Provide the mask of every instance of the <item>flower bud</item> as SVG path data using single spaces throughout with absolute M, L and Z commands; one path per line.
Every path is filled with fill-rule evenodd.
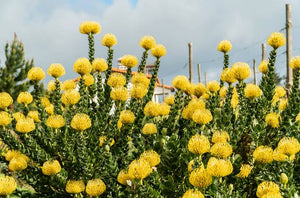
M 281 173 L 280 178 L 280 183 L 284 184 L 285 186 L 288 182 L 288 178 L 286 174 L 285 173 Z

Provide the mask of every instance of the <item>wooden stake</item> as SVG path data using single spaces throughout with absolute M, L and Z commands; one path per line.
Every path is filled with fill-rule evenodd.
M 201 71 L 200 64 L 198 64 L 198 80 L 200 84 L 201 82 Z
M 192 43 L 190 43 L 192 42 L 188 43 L 189 51 L 189 80 L 191 84 L 193 80 L 192 78 L 193 74 L 192 65 Z
M 255 62 L 256 62 L 254 58 L 253 60 L 253 66 L 254 80 L 254 84 L 257 85 L 257 81 L 256 70 Z
M 264 42 L 262 45 L 262 61 L 265 60 L 266 60 L 266 45 Z
M 165 90 L 164 85 L 164 81 L 165 80 L 161 79 L 162 84 L 162 88 L 163 100 L 164 102 L 165 96 Z
M 286 65 L 287 77 L 286 81 L 287 89 L 291 88 L 292 84 L 293 76 L 293 71 L 291 67 L 289 67 L 289 63 L 292 56 L 292 29 L 291 12 L 291 6 L 290 4 L 286 4 L 286 41 L 287 39 L 286 46 Z

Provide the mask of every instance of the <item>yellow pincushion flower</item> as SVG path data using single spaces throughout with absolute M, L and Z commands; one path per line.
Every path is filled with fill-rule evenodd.
M 86 186 L 86 193 L 90 196 L 99 196 L 104 193 L 106 189 L 106 185 L 105 184 L 101 179 L 92 179 L 94 180 L 89 180 Z
M 257 188 L 256 195 L 260 198 L 269 193 L 280 193 L 280 191 L 279 186 L 275 183 L 271 181 L 267 182 L 266 181 L 261 183 L 260 183 Z
M 17 183 L 13 177 L 6 176 L 2 176 L 1 174 L 0 179 L 0 195 L 9 195 L 13 193 L 16 189 L 17 187 Z
M 20 92 L 20 93 L 17 98 L 17 102 L 20 104 L 26 104 L 24 105 L 30 104 L 33 100 L 33 99 L 32 95 L 28 92 Z
M 229 134 L 225 131 L 217 131 L 213 133 L 212 138 L 212 142 L 215 143 L 224 143 L 230 140 L 230 138 Z
M 134 85 L 133 85 L 130 91 L 130 94 L 132 98 L 142 99 L 140 98 L 142 98 L 147 94 L 148 90 L 143 84 L 136 84 Z
M 258 97 L 262 95 L 262 92 L 260 88 L 259 87 L 259 86 L 249 83 L 250 84 L 247 84 L 244 90 L 245 96 L 246 98 L 253 99 Z
M 205 125 L 206 124 L 210 122 L 213 118 L 211 112 L 207 109 L 204 109 L 200 110 L 196 110 L 193 115 L 192 117 L 193 121 L 199 124 Z
M 146 87 L 148 87 L 150 82 L 150 80 L 146 77 L 144 73 L 137 73 L 133 75 L 131 79 L 132 84 L 141 84 L 145 86 Z
M 143 159 L 147 161 L 151 167 L 154 167 L 160 163 L 160 156 L 157 154 L 158 153 L 152 150 L 146 150 L 148 151 L 144 151 L 140 156 L 140 159 Z
M 269 61 L 268 60 L 265 60 L 261 61 L 261 62 L 258 67 L 259 71 L 263 74 L 266 74 L 268 71 L 268 67 Z
M 279 142 L 277 148 L 278 152 L 291 156 L 292 155 L 294 155 L 299 152 L 300 148 L 300 145 L 297 139 L 293 137 L 283 137 Z
M 84 84 L 88 87 L 89 86 L 93 84 L 94 84 L 95 80 L 93 76 L 94 75 L 88 74 L 84 74 L 86 75 L 83 75 Z
M 124 55 L 121 59 L 121 64 L 129 68 L 133 68 L 134 67 L 138 64 L 138 60 L 137 57 L 136 57 L 132 55 Z
M 35 82 L 39 82 L 41 80 L 45 78 L 45 73 L 41 67 L 33 67 L 28 71 L 27 78 L 30 80 Z
M 189 81 L 186 76 L 180 75 L 179 75 L 175 77 L 172 82 L 172 86 L 179 90 L 185 90 L 188 85 L 189 85 Z
M 50 80 L 47 85 L 47 91 L 51 92 L 55 92 L 54 91 L 56 87 L 55 82 L 54 80 Z
M 12 98 L 9 94 L 5 92 L 1 92 L 0 95 L 0 109 L 5 109 L 10 105 L 13 103 L 13 99 Z
M 269 193 L 268 193 L 262 196 L 261 198 L 283 198 L 283 197 L 280 192 L 271 192 Z
M 59 162 L 56 160 L 52 160 L 44 162 L 42 168 L 42 172 L 44 175 L 51 176 L 58 174 L 61 170 L 61 166 Z
M 32 118 L 24 118 L 26 119 L 21 119 L 18 121 L 17 122 L 16 126 L 16 130 L 21 133 L 27 133 L 32 131 L 35 130 L 35 126 L 34 121 Z
M 218 49 L 218 51 L 225 53 L 229 52 L 232 48 L 232 46 L 231 42 L 227 40 L 224 40 L 220 42 L 217 49 Z
M 151 123 L 146 123 L 142 129 L 142 133 L 146 135 L 149 135 L 157 133 L 157 129 L 155 124 Z
M 225 82 L 229 84 L 231 84 L 237 81 L 237 79 L 235 77 L 235 73 L 233 69 L 231 68 L 225 68 L 222 72 L 221 77 L 221 81 Z
M 159 59 L 161 57 L 165 55 L 166 55 L 167 52 L 165 47 L 163 47 L 165 46 L 161 44 L 157 44 L 155 47 L 151 48 L 151 52 L 152 56 L 153 56 Z
M 107 85 L 108 85 L 115 88 L 124 86 L 126 83 L 126 79 L 124 75 L 120 73 L 112 73 L 108 79 L 107 81 Z
M 284 87 L 280 86 L 276 86 L 275 89 L 275 95 L 279 97 L 280 98 L 284 97 L 286 95 L 286 91 Z
M 284 45 L 285 45 L 286 41 L 284 34 L 279 32 L 275 32 L 273 33 L 268 37 L 267 42 L 267 43 L 275 49 L 276 49 Z
M 78 113 L 72 118 L 71 122 L 71 126 L 73 129 L 83 131 L 91 127 L 91 121 L 88 115 L 87 115 L 83 113 Z
M 182 91 L 184 91 L 186 95 L 193 95 L 194 94 L 195 84 L 189 83 L 188 84 L 184 90 Z
M 253 153 L 253 157 L 255 161 L 257 161 L 261 163 L 271 163 L 273 160 L 273 149 L 267 146 L 260 146 L 256 148 Z
M 8 150 L 4 155 L 6 160 L 9 161 L 16 157 L 20 156 L 21 155 L 23 154 L 19 151 L 15 150 Z
M 300 56 L 295 56 L 297 57 L 292 57 L 289 64 L 292 69 L 300 69 Z
M 57 78 L 63 76 L 65 73 L 65 69 L 62 64 L 56 63 L 54 63 L 50 65 L 47 71 L 48 75 L 53 76 L 51 77 Z
M 267 114 L 265 118 L 265 122 L 271 127 L 273 128 L 277 128 L 279 125 L 279 123 L 280 115 L 276 113 L 270 113 L 268 114 Z
M 111 33 L 109 33 L 105 34 L 102 38 L 102 45 L 110 48 L 111 47 L 117 44 L 117 39 L 115 35 Z
M 85 189 L 85 184 L 83 180 L 68 180 L 66 186 L 66 192 L 70 193 L 71 194 L 75 194 L 83 192 Z
M 46 125 L 51 128 L 56 129 L 60 128 L 64 126 L 65 126 L 65 118 L 64 120 L 63 116 L 59 115 L 52 115 L 50 116 L 49 116 L 46 122 Z
M 53 115 L 54 113 L 54 105 L 52 104 L 48 105 L 50 106 L 45 107 L 45 111 L 46 111 L 48 115 Z
M 92 68 L 91 64 L 87 58 L 78 58 L 75 62 L 73 66 L 73 70 L 77 73 L 81 75 L 87 74 L 91 74 L 90 73 L 92 69 Z
M 21 120 L 19 119 L 24 119 L 25 117 L 25 115 L 24 114 L 20 112 L 15 112 L 17 113 L 13 113 L 13 116 L 16 121 Z M 0 120 L 1 120 L 1 119 L 0 118 Z M 0 125 L 1 125 L 1 124 L 0 123 Z
M 74 90 L 67 90 L 62 93 L 61 99 L 62 103 L 68 106 L 76 104 L 80 99 L 80 94 L 77 90 L 73 89 Z
M 0 114 L 0 126 L 5 126 L 11 123 L 12 119 L 9 113 L 5 112 L 6 111 L 1 111 Z
M 273 154 L 273 158 L 275 161 L 284 162 L 288 160 L 288 159 L 293 160 L 289 158 L 290 157 L 285 154 L 280 152 L 279 152 L 277 148 L 275 150 L 274 148 Z
M 118 87 L 116 88 L 115 88 L 111 91 L 110 95 L 111 99 L 118 101 L 125 101 L 127 100 L 129 96 L 127 88 L 123 87 Z
M 240 80 L 244 80 L 249 77 L 250 77 L 251 74 L 251 70 L 248 64 L 243 62 L 237 62 L 233 64 L 231 70 L 233 70 L 234 75 L 235 79 Z
M 206 88 L 211 92 L 217 92 L 220 88 L 220 87 L 219 83 L 215 80 L 211 81 L 206 84 Z
M 230 144 L 226 142 L 224 143 L 217 143 L 212 146 L 210 150 L 210 153 L 214 156 L 218 157 L 219 158 L 228 158 L 232 153 L 232 148 Z
M 119 120 L 120 120 L 122 124 L 129 124 L 133 123 L 133 122 L 135 118 L 135 116 L 133 112 L 129 110 L 123 110 L 120 114 L 120 116 Z
M 236 176 L 240 178 L 247 178 L 251 172 L 253 167 L 248 164 L 242 164 L 240 170 L 240 171 Z
M 99 23 L 94 21 L 86 21 L 81 23 L 79 29 L 80 33 L 84 34 L 88 34 L 90 33 L 95 34 L 100 33 L 101 29 L 101 27 Z
M 94 71 L 101 72 L 106 71 L 108 69 L 108 65 L 105 59 L 103 58 L 96 58 L 92 63 L 92 67 Z
M 205 109 L 205 102 L 204 104 L 203 100 L 199 99 L 192 99 L 187 106 L 183 109 L 182 113 L 182 117 L 185 119 L 193 120 L 192 119 L 193 115 L 196 110 L 201 110 Z
M 193 153 L 196 154 L 201 155 L 207 152 L 209 152 L 210 148 L 210 143 L 206 136 L 197 134 L 193 136 L 192 136 L 188 143 L 188 150 Z
M 196 85 L 195 83 L 194 90 L 194 95 L 198 97 L 198 98 L 201 97 L 205 92 L 206 94 L 206 89 L 205 85 L 201 83 L 197 83 Z
M 204 188 L 212 184 L 212 177 L 208 170 L 202 166 L 199 168 L 197 168 L 192 171 L 189 177 L 189 183 L 194 186 L 200 188 Z
M 75 81 L 73 80 L 67 80 L 63 82 L 61 88 L 62 86 L 62 90 L 71 90 L 75 89 L 77 85 Z
M 50 102 L 48 98 L 46 97 L 41 97 L 41 102 L 44 107 L 46 107 L 50 105 Z
M 165 97 L 164 102 L 169 105 L 173 105 L 175 100 L 175 99 L 174 95 L 169 95 Z
M 288 104 L 288 99 L 286 98 L 282 98 L 284 99 L 280 99 L 279 106 L 279 108 L 281 111 L 285 110 Z
M 154 117 L 159 116 L 161 111 L 160 110 L 161 107 L 160 104 L 152 101 L 150 101 L 145 105 L 144 109 L 144 113 L 146 116 L 150 116 Z
M 213 157 L 211 157 L 208 162 L 207 167 L 207 169 L 212 176 L 219 177 L 224 177 L 231 174 L 233 170 L 233 167 L 230 161 L 228 160 L 221 159 L 217 159 Z
M 236 89 L 234 89 L 233 94 L 231 100 L 231 104 L 232 108 L 234 108 L 235 109 L 239 103 L 238 95 Z
M 129 172 L 125 170 L 121 170 L 118 175 L 117 178 L 117 180 L 120 184 L 127 185 L 128 180 L 129 181 L 131 181 L 134 179 L 127 173 Z
M 32 118 L 34 121 L 35 122 L 37 123 L 41 121 L 39 118 L 39 114 L 38 111 L 29 111 L 27 115 L 27 117 Z
M 27 162 L 25 158 L 23 157 L 17 156 L 13 158 L 10 161 L 8 166 L 9 170 L 14 172 L 15 171 L 21 171 L 27 168 Z
M 182 197 L 183 198 L 204 198 L 203 194 L 199 191 L 195 189 L 190 189 L 184 193 Z
M 144 159 L 138 159 L 140 160 L 135 160 L 131 162 L 129 166 L 128 173 L 129 174 L 131 178 L 139 179 L 143 179 L 147 177 L 152 171 L 150 164 Z
M 160 114 L 161 116 L 168 115 L 170 111 L 170 106 L 169 105 L 165 103 L 161 103 L 160 106 Z
M 225 98 L 227 93 L 228 88 L 224 86 L 222 88 L 221 86 L 219 93 L 222 98 Z
M 156 42 L 154 38 L 151 36 L 143 36 L 139 43 L 141 47 L 142 47 L 146 50 L 148 50 L 154 48 L 156 46 Z

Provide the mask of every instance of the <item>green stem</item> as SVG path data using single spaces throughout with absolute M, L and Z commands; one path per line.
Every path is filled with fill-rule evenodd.
M 62 104 L 61 106 L 60 93 L 60 83 L 58 79 L 56 77 L 55 82 L 54 98 L 54 113 L 57 114 L 61 114 L 62 112 L 61 108 Z
M 126 78 L 126 82 L 125 86 L 126 88 L 128 84 L 130 79 L 131 73 L 132 71 L 130 67 L 127 67 Z
M 155 63 L 155 66 L 153 74 L 151 78 L 148 92 L 146 96 L 145 104 L 150 101 L 152 100 L 150 99 L 152 99 L 155 87 L 155 82 L 156 84 L 158 71 L 160 64 L 160 59 L 158 58 Z
M 89 59 L 90 63 L 92 63 L 94 59 L 95 50 L 94 47 L 94 37 L 93 33 L 89 33 L 88 35 L 89 49 Z
M 144 73 L 144 69 L 146 64 L 146 61 L 148 57 L 148 50 L 145 50 L 143 53 L 142 57 L 141 62 L 138 68 L 138 72 L 143 73 Z

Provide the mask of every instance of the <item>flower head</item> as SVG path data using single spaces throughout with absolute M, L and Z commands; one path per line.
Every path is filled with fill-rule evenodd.
M 189 81 L 186 76 L 180 75 L 179 75 L 175 77 L 172 82 L 172 87 L 173 85 L 176 89 L 181 90 L 185 90 L 189 83 Z
M 99 196 L 104 193 L 106 189 L 106 185 L 105 184 L 101 179 L 92 179 L 94 180 L 89 180 L 86 186 L 86 193 L 90 196 Z
M 42 168 L 42 172 L 44 175 L 51 176 L 55 175 L 61 171 L 61 167 L 60 163 L 56 160 L 52 160 L 44 162 Z
M 286 98 L 282 98 L 281 100 L 280 98 L 279 104 L 279 108 L 281 111 L 285 110 L 288 104 L 288 99 Z
M 153 167 L 159 164 L 160 162 L 160 156 L 157 154 L 158 153 L 152 150 L 146 150 L 148 151 L 144 151 L 140 156 L 140 159 L 143 159 L 147 161 L 151 167 Z
M 142 133 L 146 135 L 149 135 L 157 133 L 157 129 L 155 124 L 151 123 L 147 123 L 143 126 L 142 131 Z
M 50 65 L 47 71 L 48 75 L 53 76 L 51 77 L 57 78 L 63 76 L 65 73 L 65 69 L 62 64 L 56 63 L 54 63 Z
M 289 179 L 288 178 L 286 174 L 285 173 L 281 173 L 280 178 L 280 183 L 285 184 L 287 184 Z
M 193 170 L 190 174 L 189 179 L 190 184 L 196 187 L 200 188 L 204 188 L 212 184 L 212 177 L 208 170 L 202 166 L 199 168 L 197 168 Z
M 45 78 L 45 73 L 41 67 L 32 67 L 28 72 L 27 76 L 29 80 L 36 82 L 38 82 L 43 79 Z
M 61 99 L 62 103 L 68 106 L 76 104 L 80 99 L 80 94 L 77 90 L 73 89 L 74 90 L 67 90 L 62 93 Z
M 235 79 L 240 80 L 244 80 L 249 77 L 250 77 L 251 74 L 251 70 L 248 64 L 243 62 L 237 62 L 233 64 L 231 70 L 233 70 L 234 75 Z
M 32 131 L 35 130 L 35 126 L 34 121 L 32 118 L 24 118 L 26 119 L 21 119 L 18 121 L 17 122 L 16 126 L 16 130 L 21 133 L 27 133 Z
M 261 163 L 271 163 L 273 160 L 273 152 L 272 148 L 271 148 L 267 146 L 260 146 L 256 148 L 253 153 L 253 159 L 254 157 L 255 161 L 257 161 Z
M 196 85 L 195 83 L 194 90 L 194 95 L 198 97 L 198 98 L 201 97 L 205 92 L 206 94 L 206 89 L 205 85 L 201 83 L 197 83 Z
M 169 105 L 173 105 L 175 100 L 175 99 L 174 95 L 169 95 L 165 97 L 164 102 Z
M 134 84 L 130 90 L 130 94 L 132 98 L 135 98 L 140 99 L 144 97 L 147 93 L 148 91 L 147 87 L 146 87 L 142 84 L 135 84 L 135 86 Z
M 161 107 L 160 104 L 152 101 L 150 101 L 145 105 L 144 109 L 144 113 L 146 116 L 150 116 L 155 117 L 160 115 L 161 111 L 160 112 L 161 108 L 160 110 Z
M 152 56 L 153 56 L 159 59 L 161 57 L 165 55 L 166 55 L 167 51 L 166 53 L 166 47 L 165 49 L 164 45 L 160 44 L 157 44 L 155 47 L 151 48 L 151 52 Z
M 268 114 L 267 114 L 265 118 L 265 122 L 271 127 L 273 128 L 277 128 L 279 125 L 279 123 L 280 115 L 276 113 L 270 113 Z
M 206 84 L 206 88 L 211 92 L 213 93 L 218 91 L 220 88 L 220 87 L 219 83 L 215 80 L 214 80 L 212 81 L 211 81 Z
M 107 85 L 108 85 L 115 88 L 124 86 L 126 83 L 126 79 L 124 75 L 120 73 L 112 73 L 109 77 L 107 81 Z
M 24 114 L 20 112 L 15 112 L 17 113 L 13 113 L 13 118 L 17 121 L 21 119 L 24 119 L 25 117 L 25 115 Z M 1 117 L 0 119 L 1 121 Z M 1 125 L 1 124 L 0 123 L 0 125 Z
M 0 176 L 0 195 L 9 195 L 13 193 L 16 189 L 17 188 L 17 184 L 14 178 L 13 177 L 5 176 Z
M 263 182 L 258 185 L 256 193 L 257 197 L 261 198 L 262 197 L 266 194 L 269 193 L 280 193 L 280 191 L 279 186 L 275 183 L 271 181 L 267 182 Z
M 46 97 L 41 97 L 41 102 L 44 108 L 45 107 L 46 107 L 50 105 L 50 102 L 48 98 Z
M 111 47 L 117 44 L 117 39 L 115 35 L 111 33 L 109 33 L 105 34 L 102 38 L 102 45 L 110 48 Z
M 146 74 L 141 73 L 137 73 L 133 75 L 131 79 L 132 84 L 141 84 L 145 86 L 146 87 L 148 87 L 150 82 L 150 80 L 144 75 Z
M 55 88 L 56 90 L 56 85 L 54 80 L 50 80 L 47 85 L 47 91 L 52 92 L 54 92 Z
M 276 86 L 275 89 L 275 95 L 280 98 L 284 97 L 286 95 L 286 91 L 284 87 L 280 86 Z
M 211 112 L 207 109 L 200 109 L 198 110 L 197 110 L 193 113 L 192 117 L 193 121 L 199 124 L 203 124 L 202 125 L 209 123 L 213 118 Z
M 21 104 L 26 104 L 24 105 L 30 104 L 33 100 L 33 99 L 32 95 L 28 92 L 20 92 L 20 93 L 17 98 L 18 103 Z
M 195 189 L 190 189 L 184 193 L 182 197 L 183 198 L 204 198 L 203 194 L 199 191 Z
M 88 59 L 86 58 L 78 58 L 75 62 L 73 66 L 73 70 L 77 73 L 81 75 L 87 74 L 91 74 L 90 73 L 92 69 L 92 67 Z
M 231 68 L 225 68 L 222 72 L 221 77 L 221 81 L 225 82 L 229 84 L 231 84 L 237 81 L 237 79 L 236 79 L 234 70 Z
M 93 60 L 92 65 L 93 70 L 98 72 L 102 72 L 107 70 L 108 69 L 108 65 L 105 59 L 103 58 L 97 58 Z
M 90 33 L 95 34 L 100 33 L 101 29 L 101 27 L 99 23 L 94 21 L 86 21 L 81 23 L 79 29 L 80 33 L 84 34 L 88 34 Z
M 133 123 L 133 122 L 135 118 L 135 116 L 133 112 L 129 110 L 123 110 L 120 114 L 120 116 L 119 120 L 120 120 L 122 124 L 129 124 Z
M 289 159 L 292 160 L 291 158 L 293 155 L 289 158 L 290 157 L 285 154 L 280 152 L 279 151 L 276 147 L 276 149 L 274 149 L 273 154 L 273 159 L 276 161 L 280 162 L 284 162 Z
M 143 36 L 139 43 L 141 47 L 142 47 L 146 50 L 148 50 L 154 48 L 156 46 L 156 42 L 154 38 L 151 36 Z
M 9 113 L 8 113 L 4 111 L 0 111 L 0 126 L 5 126 L 11 123 L 12 119 Z
M 121 64 L 129 68 L 133 68 L 134 67 L 138 64 L 138 60 L 137 57 L 136 57 L 132 55 L 124 55 L 121 59 Z
M 278 152 L 282 153 L 283 154 L 290 155 L 288 156 L 294 155 L 299 152 L 300 148 L 300 145 L 297 139 L 293 137 L 283 137 L 279 142 L 277 148 Z
M 292 57 L 289 64 L 292 69 L 300 69 L 300 56 L 295 56 L 297 57 Z
M 220 42 L 217 49 L 218 49 L 218 51 L 225 53 L 229 52 L 232 48 L 232 46 L 231 42 L 227 40 L 224 40 Z
M 29 111 L 27 115 L 27 117 L 32 118 L 34 121 L 35 122 L 37 123 L 41 121 L 39 118 L 39 114 L 38 111 Z
M 273 33 L 268 37 L 267 42 L 267 43 L 275 49 L 276 49 L 284 45 L 285 45 L 286 41 L 284 34 L 279 32 L 275 32 Z
M 212 138 L 212 142 L 215 143 L 224 143 L 230 140 L 230 138 L 229 134 L 225 131 L 217 131 L 213 133 Z
M 87 86 L 87 87 L 93 84 L 94 84 L 95 80 L 93 76 L 94 75 L 89 74 L 85 74 L 84 76 L 83 74 L 83 78 L 85 86 Z
M 261 61 L 258 67 L 259 71 L 263 74 L 266 74 L 268 71 L 268 67 L 269 61 L 268 60 L 265 60 Z
M 224 87 L 221 87 L 219 93 L 222 98 L 225 98 L 227 93 L 228 88 L 226 86 L 222 86 Z
M 64 120 L 63 116 L 59 115 L 53 115 L 49 116 L 46 122 L 47 126 L 54 129 L 57 129 L 62 127 L 65 126 L 65 118 Z
M 52 104 L 48 105 L 50 106 L 45 107 L 45 111 L 46 111 L 48 115 L 53 115 L 54 113 L 54 105 Z
M 113 100 L 120 101 L 125 101 L 127 100 L 129 96 L 127 88 L 123 87 L 118 87 L 116 88 L 115 88 L 111 91 L 110 96 Z
M 226 142 L 224 143 L 217 143 L 212 146 L 210 150 L 210 153 L 214 156 L 221 158 L 228 158 L 232 153 L 232 148 L 230 144 Z
M 10 105 L 13 103 L 13 99 L 12 98 L 9 94 L 5 92 L 1 92 L 0 95 L 0 109 L 5 109 Z
M 73 129 L 83 131 L 91 127 L 91 121 L 88 115 L 87 115 L 83 113 L 78 113 L 72 118 L 71 122 L 71 126 Z
M 120 184 L 127 185 L 128 180 L 129 181 L 131 181 L 134 179 L 127 173 L 129 172 L 125 170 L 121 170 L 118 175 L 117 178 L 117 180 Z
M 259 86 L 249 83 L 250 84 L 247 84 L 244 90 L 245 96 L 246 98 L 253 99 L 258 97 L 261 96 L 262 92 L 260 88 L 259 87 Z
M 10 161 L 8 166 L 9 170 L 14 171 L 21 171 L 27 168 L 27 162 L 25 158 L 20 156 L 15 156 L 17 157 L 12 158 Z
M 227 176 L 228 175 L 232 173 L 233 169 L 233 167 L 230 161 L 228 160 L 221 159 L 217 159 L 213 157 L 211 157 L 208 162 L 207 166 L 207 170 L 209 171 L 212 176 L 221 177 Z
M 83 192 L 85 189 L 85 184 L 83 180 L 68 180 L 66 186 L 66 192 L 70 193 L 71 194 L 75 194 Z
M 195 134 L 197 135 L 192 136 L 188 143 L 188 150 L 193 153 L 196 154 L 201 155 L 207 152 L 209 152 L 210 148 L 210 143 L 207 137 L 203 135 Z
M 236 176 L 240 178 L 247 178 L 251 172 L 251 171 L 253 167 L 248 164 L 242 164 L 240 170 L 240 171 Z
M 142 179 L 146 178 L 152 171 L 150 164 L 144 159 L 143 158 L 141 159 L 132 161 L 129 166 L 128 173 L 129 174 L 131 178 Z
M 77 85 L 75 81 L 73 80 L 67 80 L 63 82 L 61 88 L 62 86 L 62 90 L 70 90 L 75 89 Z

